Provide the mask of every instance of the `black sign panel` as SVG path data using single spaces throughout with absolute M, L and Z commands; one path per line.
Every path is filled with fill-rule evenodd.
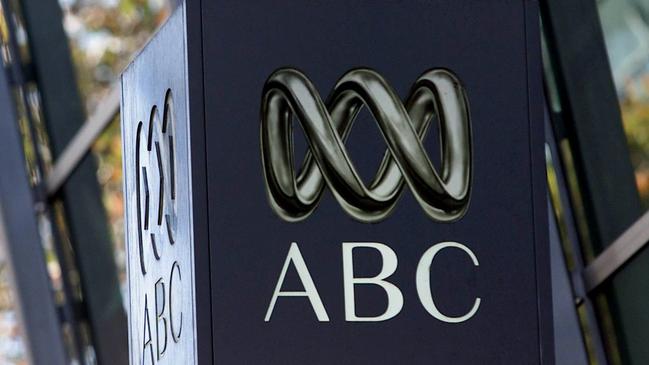
M 187 75 L 185 99 L 174 98 L 174 110 L 187 111 L 186 120 L 177 116 L 174 134 L 187 139 L 172 159 L 178 181 L 190 182 L 189 204 L 172 205 L 174 212 L 154 208 L 150 220 L 161 225 L 143 232 L 167 237 L 166 215 L 175 213 L 171 232 L 188 233 L 190 259 L 182 256 L 177 270 L 172 261 L 149 253 L 150 263 L 137 261 L 137 234 L 129 234 L 130 282 L 142 282 L 140 264 L 153 267 L 168 260 L 160 275 L 171 284 L 181 272 L 184 291 L 193 295 L 193 309 L 184 309 L 182 335 L 174 331 L 179 312 L 151 309 L 151 323 L 169 323 L 167 353 L 198 353 L 185 358 L 199 363 L 356 364 L 438 363 L 445 364 L 551 364 L 545 181 L 537 3 L 530 1 L 341 1 L 313 2 L 281 0 L 277 1 L 191 1 L 179 9 L 187 33 L 182 47 L 155 51 L 151 46 L 141 55 L 165 63 L 164 53 L 186 50 L 184 67 L 174 69 Z M 160 352 L 154 327 L 151 349 L 142 333 L 142 317 L 131 323 L 131 349 L 135 359 L 169 364 L 176 355 L 148 356 Z M 168 76 L 132 66 L 129 72 L 149 72 L 159 83 Z M 159 133 L 161 151 L 169 151 L 164 126 Z M 176 252 L 179 243 L 168 240 L 169 252 Z M 137 121 L 124 120 L 125 129 L 137 127 Z M 186 330 L 193 345 L 182 343 Z M 155 200 L 160 187 L 150 189 Z M 154 153 L 146 163 L 159 161 Z

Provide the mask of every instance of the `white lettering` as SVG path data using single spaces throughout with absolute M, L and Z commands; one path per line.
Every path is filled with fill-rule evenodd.
M 422 304 L 429 314 L 443 322 L 452 323 L 459 323 L 467 321 L 477 313 L 481 302 L 481 298 L 476 298 L 472 309 L 465 315 L 458 317 L 453 317 L 447 316 L 441 313 L 436 306 L 432 297 L 430 286 L 430 268 L 434 258 L 441 250 L 449 248 L 456 248 L 462 250 L 470 257 L 475 267 L 479 266 L 477 258 L 471 250 L 466 246 L 456 242 L 443 242 L 434 245 L 424 253 L 419 262 L 416 273 L 416 287 L 419 298 Z
M 343 266 L 343 273 L 345 308 L 345 316 L 347 321 L 354 322 L 375 322 L 389 320 L 398 314 L 401 310 L 403 306 L 403 296 L 398 287 L 391 283 L 384 280 L 396 271 L 398 264 L 398 260 L 394 251 L 385 244 L 377 243 L 354 243 L 346 242 L 342 244 Z M 363 284 L 368 285 L 377 285 L 384 289 L 387 295 L 388 303 L 386 310 L 383 314 L 375 317 L 360 317 L 356 315 L 356 311 L 354 293 L 354 286 Z M 353 261 L 353 249 L 358 247 L 371 248 L 380 252 L 382 259 L 382 266 L 381 271 L 377 276 L 369 278 L 358 278 L 354 277 Z
M 265 318 L 265 322 L 269 322 L 277 300 L 278 296 L 293 297 L 308 297 L 319 322 L 328 322 L 329 318 L 319 295 L 297 244 L 294 241 L 291 245 L 269 306 Z M 281 291 L 282 286 L 288 269 L 291 263 L 294 264 L 305 291 Z

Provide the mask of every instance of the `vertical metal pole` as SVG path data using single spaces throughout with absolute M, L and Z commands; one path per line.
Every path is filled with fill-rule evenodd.
M 56 237 L 54 247 L 62 273 L 61 278 L 63 290 L 66 299 L 66 303 L 60 307 L 63 321 L 67 322 L 70 326 L 75 350 L 81 360 L 83 353 L 83 345 L 79 321 L 76 315 L 78 304 L 73 293 L 74 289 L 69 275 L 67 275 L 70 271 L 59 236 L 55 229 L 52 234 Z M 7 70 L 8 74 L 13 82 L 13 86 L 20 86 L 23 90 L 20 94 L 21 101 L 25 106 L 29 105 L 29 101 L 27 97 L 27 84 L 29 81 L 23 73 L 25 65 L 19 58 L 20 53 L 17 38 L 17 34 L 15 18 L 11 16 L 13 10 L 8 0 L 0 0 L 0 3 L 5 12 L 5 18 L 9 35 L 7 44 L 6 44 L 13 59 Z M 34 150 L 34 158 L 39 179 L 43 179 L 45 171 L 42 156 L 42 147 L 37 141 L 37 134 L 35 124 L 35 111 L 31 108 L 26 108 L 25 115 L 27 121 L 30 138 L 33 142 Z M 54 222 L 55 218 L 52 209 L 45 209 L 50 222 Z M 38 198 L 43 198 L 41 193 Z M 71 353 L 69 357 L 74 357 Z
M 0 109 L 2 117 L 0 121 L 0 165 L 2 169 L 0 176 L 0 243 L 6 251 L 12 269 L 12 273 L 28 345 L 31 363 L 38 364 L 63 365 L 67 363 L 61 329 L 40 238 L 34 205 L 34 200 L 25 168 L 26 164 L 19 132 L 17 127 L 18 123 L 11 92 L 5 72 L 0 72 Z
M 561 115 L 571 147 L 593 248 L 599 253 L 633 223 L 642 213 L 621 118 L 597 7 L 596 0 L 548 0 L 542 2 L 543 18 L 553 67 L 557 77 L 557 85 L 563 111 Z M 649 364 L 649 349 L 641 339 L 649 337 L 649 317 L 645 316 L 649 300 L 645 294 L 645 279 L 649 274 L 649 251 L 637 256 L 635 260 L 613 278 L 605 290 L 612 309 L 622 359 L 625 364 Z
M 62 200 L 80 277 L 84 300 L 98 362 L 102 364 L 126 364 L 128 360 L 126 316 L 122 303 L 120 288 L 107 221 L 96 176 L 96 163 L 92 155 L 87 155 L 61 189 L 59 196 Z M 77 89 L 74 69 L 70 59 L 68 41 L 62 26 L 62 15 L 58 0 L 23 0 L 21 5 L 30 47 L 35 78 L 39 88 L 52 154 L 55 159 L 63 152 L 84 121 L 84 109 Z
M 566 233 L 569 249 L 572 253 L 573 266 L 572 271 L 568 273 L 563 256 L 563 252 L 560 252 L 562 263 L 568 279 L 571 292 L 568 299 L 573 306 L 568 310 L 565 306 L 555 307 L 555 324 L 559 317 L 562 322 L 555 325 L 558 327 L 567 326 L 566 319 L 576 315 L 576 310 L 575 306 L 582 305 L 586 315 L 585 319 L 588 323 L 588 335 L 590 339 L 591 351 L 590 356 L 599 365 L 607 365 L 608 362 L 598 320 L 595 309 L 591 300 L 586 294 L 581 276 L 584 265 L 582 250 L 580 245 L 567 185 L 567 180 L 563 170 L 563 166 L 559 160 L 561 156 L 557 145 L 554 132 L 546 116 L 545 128 L 546 134 L 546 143 L 552 156 L 557 185 L 558 201 L 553 203 L 558 204 L 563 214 L 563 219 L 566 223 Z M 557 358 L 557 363 L 573 363 L 574 358 L 569 361 L 567 357 L 577 356 L 579 348 L 583 349 L 583 341 L 582 346 L 570 345 L 569 350 L 562 354 L 565 358 Z M 557 251 L 562 249 L 557 232 L 557 222 L 552 218 L 551 223 L 551 243 Z M 557 264 L 557 269 L 553 269 L 553 275 L 559 276 L 561 270 Z M 566 348 L 566 343 L 557 345 L 557 349 Z M 554 293 L 561 289 L 559 282 L 559 286 L 553 286 Z M 563 297 L 562 293 L 554 297 L 558 300 Z
M 563 251 L 561 245 L 561 239 L 557 222 L 556 217 L 553 212 L 550 201 L 548 204 L 549 216 L 552 274 L 553 308 L 554 314 L 555 360 L 557 364 L 588 365 L 588 360 L 578 316 L 574 303 L 573 289 L 570 281 L 571 277 L 567 269 Z M 598 363 L 598 365 L 605 365 L 606 363 Z
M 544 4 L 544 21 L 553 68 L 556 73 L 558 90 L 564 112 L 563 118 L 567 134 L 573 148 L 580 185 L 585 193 L 585 204 L 595 248 L 600 251 L 614 240 L 639 217 L 642 211 L 627 147 L 621 116 L 599 18 L 596 0 L 547 0 Z

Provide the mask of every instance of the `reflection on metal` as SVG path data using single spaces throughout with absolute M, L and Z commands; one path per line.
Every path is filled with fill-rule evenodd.
M 119 85 L 113 85 L 106 96 L 101 102 L 94 113 L 85 122 L 67 146 L 55 163 L 53 168 L 47 178 L 46 184 L 47 192 L 49 196 L 55 195 L 80 162 L 89 152 L 92 145 L 113 119 L 119 111 L 120 95 L 120 89 Z
M 404 105 L 383 77 L 369 69 L 356 69 L 347 73 L 339 80 L 326 104 L 321 99 L 315 87 L 305 75 L 295 69 L 280 69 L 271 75 L 264 88 L 261 114 L 261 147 L 267 190 L 271 205 L 278 215 L 288 221 L 298 221 L 306 218 L 316 209 L 326 182 L 345 211 L 355 219 L 365 222 L 377 222 L 387 217 L 396 205 L 405 181 L 428 216 L 436 221 L 453 221 L 459 219 L 467 209 L 470 195 L 471 169 L 471 138 L 469 108 L 465 91 L 457 77 L 449 70 L 435 69 L 424 73 L 416 82 Z M 368 187 L 363 183 L 343 145 L 362 106 L 367 106 L 377 121 L 388 147 L 376 176 Z M 439 122 L 442 157 L 442 172 L 436 171 L 421 143 L 434 117 Z M 310 147 L 299 174 L 295 174 L 291 123 L 294 114 L 300 122 Z
M 156 35 L 124 72 L 122 79 L 121 116 L 124 180 L 125 224 L 129 297 L 129 343 L 131 364 L 198 364 L 197 343 L 206 339 L 205 332 L 199 331 L 195 321 L 199 301 L 196 299 L 194 241 L 190 157 L 190 127 L 187 83 L 185 41 L 185 5 L 183 2 Z M 170 53 L 169 49 L 179 50 Z
M 611 244 L 583 271 L 583 278 L 585 285 L 585 290 L 590 293 L 615 273 L 625 264 L 627 263 L 649 243 L 649 213 L 646 213 L 617 239 Z

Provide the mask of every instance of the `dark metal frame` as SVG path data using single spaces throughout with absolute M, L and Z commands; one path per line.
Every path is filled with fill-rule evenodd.
M 649 213 L 646 213 L 612 243 L 587 267 L 583 270 L 583 278 L 586 292 L 590 293 L 594 292 L 597 288 L 610 278 L 639 253 L 649 244 Z
M 99 363 L 126 364 L 128 356 L 127 344 L 126 315 L 123 308 L 107 217 L 101 199 L 101 192 L 96 179 L 96 163 L 92 154 L 86 154 L 60 187 L 55 196 L 61 199 L 83 293 L 83 305 L 90 327 L 94 349 Z M 43 112 L 53 157 L 57 159 L 64 156 L 63 151 L 74 142 L 80 142 L 74 138 L 84 121 L 84 108 L 76 87 L 69 87 L 76 84 L 75 72 L 70 57 L 67 38 L 62 25 L 62 12 L 57 0 L 22 0 L 21 5 L 29 42 L 35 81 L 40 89 Z
M 83 123 L 79 130 L 70 141 L 60 155 L 47 178 L 46 185 L 47 194 L 51 197 L 56 195 L 69 177 L 83 159 L 90 151 L 92 145 L 118 114 L 120 103 L 120 89 L 118 85 L 112 87 L 108 93 L 97 107 L 96 111 Z
M 549 130 L 550 141 L 567 139 L 570 145 L 585 213 L 591 245 L 598 255 L 592 262 L 584 264 L 583 245 L 572 244 L 576 264 L 573 273 L 573 289 L 577 305 L 585 305 L 597 363 L 606 364 L 608 360 L 603 357 L 605 347 L 597 327 L 597 318 L 592 301 L 595 295 L 605 292 L 612 303 L 617 321 L 626 316 L 626 326 L 622 331 L 635 339 L 649 327 L 639 323 L 643 313 L 632 313 L 630 302 L 636 300 L 640 281 L 646 279 L 646 257 L 640 259 L 645 265 L 634 263 L 636 273 L 620 277 L 615 274 L 641 252 L 649 241 L 649 213 L 638 219 L 642 211 L 630 161 L 619 108 L 605 45 L 596 0 L 547 0 L 542 2 L 542 14 L 550 57 L 562 109 L 553 111 L 551 115 L 553 130 Z M 570 239 L 574 244 L 585 237 L 577 237 L 567 192 L 561 192 L 564 209 L 568 208 L 573 232 Z M 628 342 L 620 349 L 623 362 L 645 362 L 641 355 L 631 355 Z M 564 191 L 568 184 L 563 175 L 560 182 Z M 561 157 L 554 142 L 552 155 Z
M 4 115 L 0 122 L 0 164 L 3 168 L 3 172 L 0 176 L 0 242 L 4 242 L 4 246 L 11 268 L 14 285 L 18 301 L 28 347 L 28 355 L 32 363 L 43 364 L 63 365 L 68 363 L 56 305 L 52 293 L 52 288 L 41 244 L 35 208 L 35 201 L 25 169 L 26 163 L 17 122 L 17 115 L 15 111 L 11 85 L 5 72 L 0 72 L 0 109 Z
M 596 249 L 600 251 L 611 242 L 636 220 L 642 211 L 630 161 L 619 108 L 595 0 L 545 0 L 542 4 L 546 34 L 553 68 L 559 81 L 557 85 L 563 111 L 559 128 L 571 142 L 577 172 L 584 199 L 585 210 L 590 226 L 591 238 Z
M 553 129 L 548 119 L 546 122 L 546 141 L 553 164 L 557 182 L 558 194 L 558 201 L 554 201 L 553 204 L 559 205 L 559 209 L 563 212 L 563 219 L 566 223 L 568 244 L 569 248 L 572 252 L 573 267 L 571 271 L 567 271 L 567 279 L 571 283 L 574 301 L 575 306 L 584 306 L 586 318 L 590 329 L 589 334 L 591 340 L 593 353 L 592 354 L 593 359 L 599 364 L 606 365 L 608 362 L 595 308 L 592 300 L 586 293 L 581 273 L 585 266 L 584 260 L 582 256 L 579 235 L 577 231 L 567 181 L 561 161 L 561 157 Z
M 28 133 L 34 150 L 34 172 L 40 180 L 45 172 L 44 163 L 40 146 L 37 140 L 37 133 L 35 129 L 35 121 L 37 117 L 33 109 L 28 107 L 29 103 L 26 93 L 32 74 L 20 58 L 20 48 L 16 37 L 17 31 L 16 17 L 18 16 L 12 8 L 8 0 L 1 0 L 4 15 L 9 32 L 7 48 L 10 55 L 10 62 L 7 66 L 6 72 L 3 76 L 7 76 L 8 87 L 13 90 L 22 90 L 18 94 L 19 100 L 14 100 L 14 102 L 23 104 Z M 66 300 L 57 309 L 61 317 L 61 322 L 69 324 L 73 344 L 72 348 L 78 354 L 83 353 L 83 343 L 80 328 L 78 310 L 75 303 L 73 286 L 68 275 L 61 275 L 64 296 Z M 33 193 L 35 201 L 31 204 L 35 214 L 39 212 L 45 215 L 50 222 L 54 221 L 54 216 L 51 210 L 47 210 L 42 202 L 44 196 L 36 186 Z M 9 115 L 7 121 L 18 124 L 18 115 L 11 111 L 13 106 L 8 105 Z M 61 259 L 59 263 L 62 273 L 68 273 L 70 269 L 66 260 Z M 61 258 L 65 256 L 63 247 L 59 244 L 55 244 L 54 249 L 57 256 Z M 34 291 L 33 295 L 42 297 L 51 295 L 50 291 Z M 13 261 L 13 267 L 24 266 L 21 261 Z M 6 240 L 6 246 L 10 247 L 17 242 Z M 20 155 L 16 155 L 15 159 L 20 159 Z M 32 186 L 28 180 L 27 187 Z M 35 331 L 28 327 L 27 331 Z M 17 296 L 22 297 L 20 291 Z M 43 261 L 40 265 L 46 265 Z M 7 135 L 11 137 L 12 133 Z
M 6 75 L 11 76 L 10 84 L 25 88 L 29 85 L 37 85 L 44 119 L 47 126 L 50 148 L 57 162 L 47 177 L 40 146 L 34 142 L 37 175 L 41 180 L 34 188 L 35 201 L 30 206 L 46 216 L 54 226 L 54 248 L 61 267 L 65 302 L 59 309 L 52 305 L 52 309 L 60 311 L 59 327 L 65 322 L 70 326 L 74 351 L 79 362 L 84 363 L 96 361 L 103 364 L 127 364 L 127 342 L 126 317 L 122 303 L 110 236 L 99 187 L 95 176 L 96 164 L 89 151 L 92 144 L 113 119 L 119 109 L 119 89 L 114 88 L 93 116 L 84 124 L 83 107 L 76 86 L 75 75 L 62 25 L 62 14 L 58 2 L 25 0 L 20 3 L 20 10 L 7 0 L 1 0 L 9 28 L 9 48 L 14 59 Z M 21 60 L 16 39 L 16 13 L 21 14 L 28 40 L 30 55 L 29 64 Z M 26 117 L 31 139 L 36 141 L 33 111 L 28 108 Z M 80 298 L 69 275 L 75 270 L 79 272 L 83 294 Z M 66 227 L 56 226 L 60 221 L 53 204 L 62 202 Z M 56 356 L 35 363 L 57 363 L 56 353 L 65 351 L 62 342 L 59 348 L 48 350 Z M 50 292 L 33 291 L 44 306 L 52 298 Z M 12 234 L 8 243 L 9 248 L 23 241 Z M 45 269 L 45 261 L 27 265 L 33 271 L 38 264 Z M 91 338 L 94 355 L 88 352 L 88 334 Z M 39 329 L 27 328 L 28 337 L 38 333 Z M 72 252 L 64 242 L 67 233 L 72 244 Z M 28 181 L 22 186 L 13 187 L 17 190 L 29 189 L 30 185 Z M 7 124 L 17 126 L 17 118 L 8 118 Z M 14 266 L 22 268 L 24 261 L 14 260 Z M 13 218 L 17 212 L 12 210 L 5 219 Z M 28 105 L 23 92 L 21 103 Z M 30 310 L 30 316 L 39 311 L 48 309 Z M 30 347 L 39 347 L 40 343 L 30 343 Z M 10 138 L 14 135 L 5 133 L 2 137 Z M 30 276 L 20 272 L 18 278 Z M 24 171 L 24 164 L 15 172 Z M 37 211 L 32 212 L 35 221 Z M 33 230 L 37 237 L 39 230 Z

